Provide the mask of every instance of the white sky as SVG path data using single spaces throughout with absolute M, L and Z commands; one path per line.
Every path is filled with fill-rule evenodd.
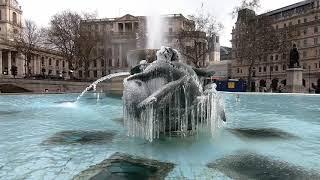
M 18 0 L 24 12 L 24 19 L 31 19 L 41 26 L 45 26 L 49 23 L 50 17 L 58 12 L 68 9 L 70 10 L 82 12 L 97 12 L 99 18 L 110 17 L 118 17 L 126 14 L 139 15 L 146 15 L 151 14 L 148 12 L 156 11 L 162 14 L 166 14 L 181 13 L 185 15 L 195 14 L 201 8 L 201 4 L 204 3 L 204 8 L 216 17 L 218 21 L 222 22 L 225 28 L 220 34 L 221 40 L 221 45 L 230 46 L 231 34 L 230 34 L 235 21 L 230 14 L 232 11 L 233 7 L 239 4 L 241 0 Z M 259 12 L 263 12 L 275 9 L 301 1 L 302 0 L 261 0 L 262 5 Z

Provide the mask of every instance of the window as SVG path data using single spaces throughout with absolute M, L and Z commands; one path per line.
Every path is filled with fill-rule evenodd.
M 49 66 L 53 65 L 52 64 L 52 59 L 50 57 L 49 62 Z
M 314 38 L 314 45 L 317 45 L 318 43 L 318 38 L 316 38 L 318 37 Z
M 17 24 L 17 15 L 14 11 L 12 14 L 13 22 L 15 24 Z
M 62 62 L 63 68 L 65 67 L 65 61 Z
M 304 18 L 304 23 L 307 23 L 307 18 Z
M 273 55 L 271 55 L 270 58 L 271 62 L 273 59 Z
M 275 57 L 275 60 L 278 60 L 279 58 L 279 56 L 277 54 Z
M 277 24 L 276 27 L 277 30 L 279 28 Z
M 104 59 L 102 60 L 101 61 L 101 67 L 104 67 L 105 65 Z
M 285 72 L 286 69 L 286 65 L 283 65 L 282 68 Z
M 97 63 L 96 59 L 93 63 L 93 66 L 96 67 L 97 67 Z
M 82 78 L 83 77 L 83 73 L 80 69 L 78 73 L 79 73 L 79 78 Z
M 307 46 L 307 40 L 305 38 L 304 42 L 304 46 Z
M 0 20 L 2 20 L 2 11 L 0 9 Z
M 56 73 L 56 75 L 60 75 L 60 71 L 57 70 Z
M 289 22 L 289 26 L 292 26 L 292 22 Z
M 97 70 L 95 70 L 94 73 L 94 78 L 97 78 Z
M 304 58 L 307 57 L 307 51 L 303 51 L 303 56 Z
M 301 22 L 300 18 L 298 21 L 298 24 L 302 23 Z
M 169 33 L 172 33 L 173 32 L 172 28 L 169 28 Z
M 42 56 L 41 61 L 42 66 L 44 66 L 44 56 L 43 58 Z
M 275 66 L 275 71 L 278 71 L 279 70 L 278 66 Z
M 273 66 L 270 66 L 270 70 L 272 73 L 273 69 Z
M 59 66 L 60 62 L 59 64 L 59 60 L 56 60 L 56 66 Z
M 264 66 L 263 71 L 266 72 L 267 68 L 265 67 Z
M 316 63 L 314 63 L 315 69 L 319 68 L 318 67 L 318 64 Z
M 49 70 L 48 73 L 48 75 L 51 75 L 52 74 L 52 70 Z
M 287 54 L 283 54 L 283 59 L 286 59 L 287 58 Z
M 315 17 L 315 20 L 319 19 L 318 18 L 317 14 Z
M 318 27 L 316 27 L 318 26 L 314 27 L 314 33 L 318 33 Z
M 109 67 L 112 67 L 112 59 L 109 59 L 108 63 L 109 61 Z
M 308 34 L 307 33 L 307 29 L 306 29 L 303 31 L 304 35 Z
M 238 67 L 237 69 L 237 73 L 240 73 L 240 69 Z
M 286 25 L 288 24 L 284 23 L 284 28 L 288 26 Z

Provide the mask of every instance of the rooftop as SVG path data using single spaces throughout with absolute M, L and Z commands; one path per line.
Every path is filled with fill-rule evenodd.
M 280 13 L 286 11 L 299 7 L 304 6 L 313 2 L 314 1 L 309 0 L 305 0 L 294 4 L 283 7 L 269 12 L 261 14 L 262 15 L 266 15 L 268 16 Z

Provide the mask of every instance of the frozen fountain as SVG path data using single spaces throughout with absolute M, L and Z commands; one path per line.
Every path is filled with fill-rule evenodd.
M 178 51 L 168 47 L 160 47 L 163 39 L 162 34 L 162 17 L 155 14 L 147 18 L 147 49 L 142 49 L 130 51 L 127 55 L 128 64 L 136 70 L 129 73 L 125 72 L 108 75 L 96 81 L 86 88 L 77 99 L 78 100 L 88 91 L 92 89 L 95 90 L 98 83 L 111 78 L 121 76 L 129 76 L 124 81 L 123 102 L 124 124 L 128 131 L 128 135 L 134 137 L 140 137 L 150 141 L 159 138 L 161 134 L 170 136 L 175 135 L 184 136 L 197 133 L 200 131 L 205 130 L 213 134 L 217 129 L 223 125 L 226 120 L 224 109 L 224 102 L 222 96 L 217 92 L 214 84 L 203 87 L 198 76 L 203 76 L 207 74 L 209 78 L 212 74 L 203 70 L 194 68 L 181 62 L 184 60 L 180 58 Z M 137 64 L 143 60 L 148 63 L 142 66 Z
M 213 134 L 216 130 L 224 124 L 225 118 L 223 97 L 216 91 L 214 83 L 203 88 L 198 76 L 192 67 L 178 61 L 179 59 L 177 51 L 163 46 L 157 53 L 157 60 L 150 64 L 142 72 L 130 76 L 124 80 L 123 104 L 124 106 L 124 124 L 128 130 L 128 136 L 141 137 L 149 141 L 159 138 L 161 134 L 168 135 L 177 134 L 184 136 L 191 133 L 192 134 L 201 130 L 208 130 Z

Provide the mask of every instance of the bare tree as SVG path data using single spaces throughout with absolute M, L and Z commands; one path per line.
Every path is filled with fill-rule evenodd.
M 64 12 L 57 14 L 52 17 L 50 22 L 50 26 L 47 31 L 48 41 L 51 44 L 61 53 L 68 63 L 70 71 L 75 71 L 84 66 L 88 68 L 91 60 L 98 59 L 98 57 L 92 57 L 98 54 L 93 52 L 96 51 L 97 42 L 100 36 L 96 33 L 92 32 L 92 28 L 82 26 L 82 23 L 90 19 L 93 19 L 96 15 L 87 13 L 81 14 L 74 12 L 68 11 L 64 11 Z
M 196 31 L 182 31 L 177 34 L 179 51 L 181 54 L 187 58 L 187 63 L 191 64 L 197 68 L 205 66 L 205 61 L 207 56 L 209 52 L 209 50 L 207 47 L 206 35 L 204 32 Z
M 253 67 L 259 63 L 268 62 L 267 55 L 271 53 L 279 50 L 279 38 L 275 30 L 272 26 L 272 21 L 271 17 L 267 16 L 256 16 L 255 14 L 245 13 L 241 15 L 240 20 L 238 17 L 238 29 L 239 33 L 235 43 L 236 43 L 236 58 L 240 60 L 241 64 L 248 67 L 248 74 L 247 79 L 248 87 L 249 92 L 251 89 L 251 83 L 253 75 Z
M 15 46 L 18 52 L 22 54 L 24 57 L 24 62 L 25 72 L 27 77 L 31 74 L 30 70 L 30 66 L 31 60 L 35 50 L 42 47 L 43 43 L 43 35 L 41 31 L 34 22 L 30 20 L 26 20 L 24 26 L 21 31 L 17 32 L 13 32 L 13 37 Z
M 284 59 L 286 64 L 287 64 L 289 60 L 289 56 L 291 48 L 292 48 L 293 42 L 299 35 L 300 32 L 299 31 L 298 25 L 292 25 L 288 26 L 278 30 L 278 35 L 280 47 L 279 45 L 279 53 L 281 53 L 283 57 L 283 61 Z
M 190 19 L 194 21 L 195 23 L 196 32 L 197 31 L 201 31 L 205 32 L 208 37 L 211 37 L 219 34 L 220 31 L 224 28 L 222 23 L 217 20 L 216 17 L 204 9 L 203 4 L 202 5 L 202 6 L 198 13 L 190 16 Z
M 222 23 L 218 22 L 216 18 L 211 14 L 204 9 L 202 4 L 201 8 L 198 12 L 198 14 L 191 15 L 189 18 L 194 22 L 193 26 L 196 28 L 187 28 L 187 30 L 184 30 L 179 33 L 178 36 L 179 47 L 180 53 L 189 59 L 195 67 L 201 67 L 206 66 L 205 62 L 210 53 L 214 50 L 214 46 L 212 42 L 213 42 L 218 34 L 223 28 Z M 190 44 L 190 46 L 185 46 L 186 44 Z
M 241 2 L 239 6 L 236 6 L 234 7 L 232 12 L 231 13 L 232 17 L 235 18 L 238 16 L 238 12 L 241 10 L 246 9 L 254 10 L 255 11 L 261 7 L 261 3 L 260 0 L 241 0 Z
M 94 33 L 90 30 L 90 25 L 88 26 L 84 20 L 81 24 L 80 35 L 76 43 L 76 55 L 78 59 L 79 68 L 84 68 L 84 77 L 87 78 L 89 77 L 89 68 L 91 63 L 98 60 L 103 60 L 106 52 L 102 48 L 102 52 L 97 48 L 99 43 L 102 44 L 107 40 L 107 36 L 106 38 L 105 35 Z

